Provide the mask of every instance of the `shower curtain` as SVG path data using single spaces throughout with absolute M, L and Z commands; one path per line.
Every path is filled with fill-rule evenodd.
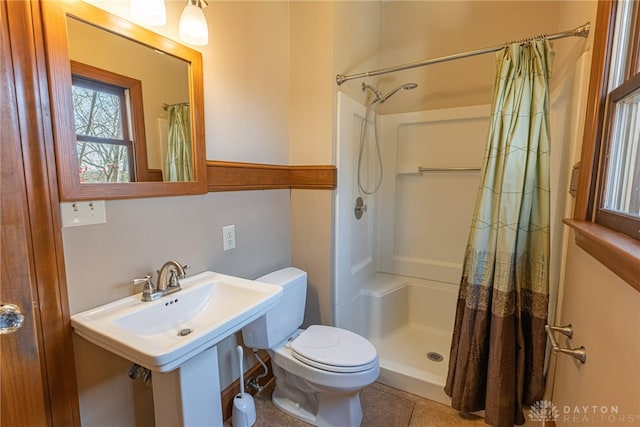
M 548 84 L 554 53 L 547 39 L 535 39 L 525 44 L 513 43 L 497 54 L 497 70 L 493 94 L 492 115 L 481 180 L 466 251 L 458 300 L 447 382 L 444 391 L 452 397 L 452 406 L 456 409 L 469 412 L 485 409 L 485 422 L 495 426 L 506 427 L 524 423 L 522 404 L 532 404 L 543 397 L 546 336 L 544 328 L 548 311 L 549 221 L 549 89 Z
M 167 154 L 165 160 L 164 181 L 193 181 L 191 132 L 190 123 L 189 105 L 180 104 L 168 106 L 169 125 Z

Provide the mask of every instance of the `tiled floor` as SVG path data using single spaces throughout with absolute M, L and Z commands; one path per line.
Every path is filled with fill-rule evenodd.
M 481 418 L 470 415 L 471 419 L 466 419 L 460 416 L 457 411 L 449 407 L 379 383 L 375 383 L 361 391 L 361 400 L 364 416 L 361 427 L 482 427 L 486 426 Z M 273 387 L 273 382 L 255 397 L 257 416 L 256 427 L 308 427 L 308 424 L 291 417 L 274 407 L 270 400 Z M 224 426 L 230 426 L 229 422 Z

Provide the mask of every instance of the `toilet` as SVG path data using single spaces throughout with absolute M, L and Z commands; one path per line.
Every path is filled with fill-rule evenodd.
M 376 380 L 379 374 L 379 363 L 377 351 L 371 342 L 353 332 L 336 327 L 315 325 L 299 330 L 303 320 L 306 299 L 307 273 L 299 269 L 290 267 L 263 276 L 255 280 L 282 286 L 283 292 L 281 301 L 264 315 L 242 329 L 243 340 L 246 346 L 256 349 L 266 349 L 270 355 L 276 383 L 272 398 L 274 405 L 289 415 L 316 426 L 359 426 L 362 420 L 362 412 L 359 394 L 362 389 Z

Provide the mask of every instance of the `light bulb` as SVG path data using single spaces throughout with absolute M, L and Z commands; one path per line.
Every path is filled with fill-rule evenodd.
M 197 46 L 203 46 L 208 44 L 208 26 L 202 9 L 198 6 L 194 5 L 189 2 L 182 13 L 179 25 L 179 35 L 180 39 L 189 44 Z
M 161 26 L 166 25 L 166 9 L 164 0 L 130 0 L 130 11 L 132 16 L 137 20 L 145 24 L 153 26 Z

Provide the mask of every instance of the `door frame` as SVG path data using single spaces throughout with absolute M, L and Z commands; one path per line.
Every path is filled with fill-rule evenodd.
M 80 425 L 78 396 L 64 261 L 59 203 L 53 141 L 53 133 L 46 66 L 40 1 L 36 0 L 22 1 L 1 1 L 7 12 L 8 33 L 11 51 L 19 130 L 22 143 L 22 159 L 24 164 L 26 196 L 26 214 L 29 223 L 31 239 L 29 246 L 33 276 L 32 280 L 33 308 L 37 324 L 36 333 L 40 348 L 44 385 L 48 406 L 49 416 L 54 426 Z

